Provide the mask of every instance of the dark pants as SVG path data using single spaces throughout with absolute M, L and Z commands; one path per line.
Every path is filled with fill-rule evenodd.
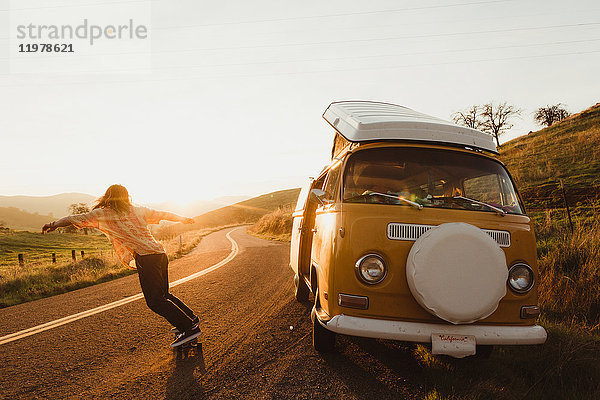
M 185 332 L 191 328 L 193 324 L 192 320 L 195 316 L 194 312 L 180 300 L 169 292 L 168 281 L 168 259 L 166 254 L 154 254 L 141 256 L 136 254 L 135 258 L 141 287 L 148 307 L 153 311 L 166 319 L 181 332 Z

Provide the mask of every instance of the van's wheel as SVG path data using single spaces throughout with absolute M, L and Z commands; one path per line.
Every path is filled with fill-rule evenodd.
M 335 347 L 335 343 L 336 335 L 335 333 L 324 328 L 318 320 L 318 318 L 316 315 L 316 308 L 319 307 L 319 297 L 318 290 L 315 294 L 315 305 L 312 310 L 313 332 L 313 348 L 319 352 L 333 352 Z
M 309 297 L 310 290 L 307 285 L 303 278 L 299 277 L 298 273 L 294 276 L 295 292 L 295 299 L 299 302 L 306 302 L 308 299 L 308 295 Z
M 477 358 L 486 359 L 490 358 L 491 355 L 494 349 L 494 345 L 477 345 L 476 348 L 476 352 L 475 357 Z

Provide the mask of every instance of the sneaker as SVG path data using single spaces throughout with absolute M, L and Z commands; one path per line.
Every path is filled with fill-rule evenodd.
M 172 347 L 176 347 L 189 342 L 195 339 L 199 336 L 201 335 L 201 331 L 198 325 L 194 325 L 191 329 L 185 332 L 178 335 L 177 336 L 174 342 L 169 345 Z
M 200 317 L 196 316 L 192 319 L 192 323 L 195 325 L 198 325 L 199 323 L 199 318 Z M 180 332 L 179 332 L 178 328 L 174 327 L 172 327 L 171 330 L 172 333 L 177 334 L 182 333 Z

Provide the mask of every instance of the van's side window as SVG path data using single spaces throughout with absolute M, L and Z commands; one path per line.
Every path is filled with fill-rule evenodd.
M 295 211 L 303 211 L 306 206 L 307 201 L 313 182 L 311 178 L 304 186 L 299 194 L 298 200 L 295 209 Z
M 341 169 L 341 163 L 337 163 L 336 165 L 331 168 L 328 174 L 323 190 L 325 193 L 324 200 L 334 201 L 335 199 L 336 191 Z

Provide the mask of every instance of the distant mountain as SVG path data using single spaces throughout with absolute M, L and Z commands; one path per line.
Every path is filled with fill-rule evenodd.
M 248 196 L 223 196 L 210 201 L 199 200 L 185 205 L 180 205 L 169 202 L 155 203 L 147 204 L 148 207 L 160 210 L 169 211 L 182 215 L 191 217 L 200 215 L 210 211 L 242 201 L 251 198 Z
M 65 193 L 51 196 L 0 196 L 0 221 L 4 221 L 9 228 L 20 230 L 36 230 L 46 222 L 68 215 L 68 208 L 71 204 L 80 203 L 93 204 L 98 197 L 83 193 Z M 169 202 L 145 204 L 144 205 L 155 209 L 173 212 L 181 215 L 193 217 L 242 201 L 249 199 L 249 196 L 225 196 L 208 201 L 200 200 L 183 205 L 179 205 Z
M 55 220 L 51 215 L 40 215 L 35 213 L 31 213 L 12 207 L 0 207 L 0 225 L 16 230 L 20 230 L 39 231 L 44 224 Z
M 187 225 L 179 223 L 166 225 L 166 224 L 154 229 L 159 239 L 169 238 L 187 231 L 222 226 L 240 224 L 250 224 L 255 222 L 263 216 L 279 208 L 292 207 L 296 204 L 300 191 L 299 187 L 265 194 L 210 211 L 195 217 L 195 223 Z
M 92 203 L 97 197 L 88 194 L 80 193 L 64 193 L 51 196 L 0 196 L 0 207 L 14 207 L 30 213 L 36 213 L 44 215 L 51 215 L 56 218 L 62 217 L 68 214 L 68 207 L 74 203 Z

